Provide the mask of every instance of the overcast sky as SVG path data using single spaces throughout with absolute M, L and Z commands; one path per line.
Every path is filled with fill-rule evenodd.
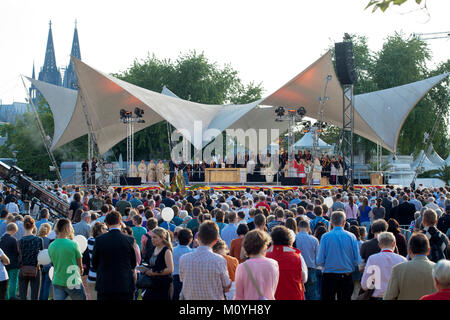
M 422 11 L 407 13 L 416 6 L 410 4 L 382 13 L 364 9 L 369 0 L 296 0 L 292 1 L 236 0 L 219 1 L 211 0 L 129 0 L 125 1 L 105 0 L 52 1 L 48 0 L 0 0 L 0 98 L 5 105 L 14 101 L 25 102 L 25 92 L 20 78 L 21 74 L 31 76 L 33 60 L 36 66 L 36 77 L 44 60 L 49 23 L 51 19 L 57 66 L 64 67 L 68 65 L 75 20 L 77 20 L 82 60 L 96 69 L 108 73 L 123 71 L 129 67 L 135 58 L 142 59 L 149 53 L 155 53 L 158 58 L 175 58 L 191 49 L 204 52 L 207 58 L 220 64 L 230 63 L 244 81 L 262 82 L 266 94 L 272 93 L 317 59 L 335 42 L 341 41 L 344 32 L 361 34 L 368 37 L 370 49 L 379 50 L 385 37 L 401 30 L 406 34 L 450 31 L 450 0 L 428 0 L 429 17 Z M 448 59 L 450 55 L 450 41 L 446 39 L 429 40 L 435 63 Z

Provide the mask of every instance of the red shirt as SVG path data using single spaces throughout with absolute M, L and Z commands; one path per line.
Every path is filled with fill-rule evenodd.
M 277 288 L 275 294 L 275 300 L 304 300 L 304 288 L 302 280 L 302 265 L 300 257 L 301 251 L 292 247 L 279 245 L 275 245 L 268 248 L 266 255 L 267 258 L 272 258 L 278 262 L 279 270 L 279 279 Z
M 426 295 L 421 298 L 420 300 L 450 300 L 450 289 L 443 289 L 433 294 Z
M 270 206 L 266 203 L 268 202 L 263 201 L 265 202 L 260 202 L 256 203 L 255 208 L 257 208 L 261 206 L 264 206 L 270 213 Z

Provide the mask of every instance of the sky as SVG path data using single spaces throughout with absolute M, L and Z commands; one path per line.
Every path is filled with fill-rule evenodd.
M 316 60 L 335 42 L 340 42 L 345 32 L 368 36 L 369 47 L 373 50 L 380 50 L 386 37 L 400 31 L 407 35 L 414 33 L 450 32 L 448 13 L 450 9 L 450 0 L 427 0 L 429 17 L 423 10 L 412 10 L 417 8 L 411 0 L 401 7 L 394 7 L 384 13 L 364 8 L 370 0 L 297 0 L 293 1 L 239 0 L 218 1 L 214 0 L 135 0 L 121 1 L 111 0 L 79 1 L 53 0 L 0 0 L 0 98 L 3 104 L 25 101 L 26 93 L 19 75 L 31 76 L 34 61 L 37 76 L 44 60 L 49 24 L 51 19 L 57 66 L 64 68 L 69 62 L 75 19 L 77 23 L 82 60 L 97 70 L 108 73 L 121 72 L 130 67 L 135 59 L 142 59 L 153 53 L 160 59 L 166 58 L 175 59 L 181 54 L 193 50 L 204 53 L 209 60 L 222 66 L 227 63 L 239 72 L 239 77 L 246 83 L 252 81 L 263 84 L 266 96 L 275 91 Z M 446 39 L 428 40 L 433 57 L 430 67 L 450 57 L 450 40 Z

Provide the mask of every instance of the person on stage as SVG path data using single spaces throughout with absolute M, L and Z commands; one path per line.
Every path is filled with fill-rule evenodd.
M 152 182 L 156 181 L 156 165 L 154 161 L 155 160 L 151 160 L 148 166 L 147 173 L 147 180 L 148 182 Z
M 300 158 L 300 162 L 297 169 L 298 175 L 298 176 L 301 180 L 301 184 L 304 185 L 306 182 L 305 164 L 304 160 Z
M 316 157 L 314 161 L 314 164 L 312 174 L 312 179 L 313 185 L 320 185 L 321 175 L 322 167 L 320 163 L 319 158 Z
M 157 182 L 164 181 L 164 176 L 165 168 L 163 163 L 162 160 L 159 160 L 158 164 L 156 166 L 156 178 Z
M 330 168 L 331 174 L 330 172 L 331 179 L 330 183 L 333 185 L 336 185 L 336 180 L 338 172 L 338 162 L 336 160 L 335 156 L 333 156 L 331 162 L 330 167 L 331 165 L 331 170 Z
M 137 169 L 138 171 L 138 175 L 141 179 L 141 183 L 143 183 L 147 182 L 147 167 L 144 160 L 141 160 L 140 164 L 139 164 Z
M 95 157 L 92 158 L 91 167 L 91 183 L 94 184 L 95 184 L 96 178 L 95 179 L 97 165 L 97 161 Z
M 82 173 L 83 183 L 86 184 L 87 184 L 89 175 L 89 160 L 87 159 L 85 159 L 85 161 L 82 165 Z
M 134 162 L 132 162 L 130 166 L 130 170 L 129 175 L 131 177 L 137 177 L 137 168 Z

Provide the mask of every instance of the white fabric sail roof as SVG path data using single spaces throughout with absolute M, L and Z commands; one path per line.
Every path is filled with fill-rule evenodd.
M 422 163 L 421 166 L 426 171 L 439 169 L 440 166 L 432 162 L 425 153 L 424 150 L 421 150 L 419 154 L 412 164 L 411 163 L 411 168 L 414 170 L 419 166 L 420 160 Z M 424 157 L 423 160 L 424 161 L 422 161 L 422 157 Z
M 450 166 L 450 153 L 449 155 L 445 161 L 446 165 L 449 166 Z
M 314 147 L 312 133 L 310 132 L 308 132 L 294 144 L 294 148 L 312 148 Z M 321 139 L 319 137 L 318 146 L 319 148 L 326 149 L 331 149 L 331 145 L 328 144 Z
M 446 161 L 441 158 L 434 149 L 432 146 L 431 149 L 432 152 L 428 153 L 427 156 L 430 161 L 440 167 L 446 163 Z
M 342 127 L 342 114 L 343 92 L 335 73 L 331 59 L 329 51 L 310 66 L 268 97 L 244 105 L 207 105 L 180 99 L 173 95 L 162 94 L 136 86 L 94 69 L 78 59 L 72 57 L 76 72 L 80 90 L 78 92 L 28 78 L 44 96 L 49 103 L 55 119 L 55 129 L 52 145 L 52 150 L 88 133 L 83 105 L 86 109 L 96 136 L 100 153 L 104 153 L 117 143 L 126 138 L 126 129 L 119 119 L 120 109 L 133 110 L 136 106 L 144 109 L 144 124 L 135 124 L 135 132 L 165 119 L 186 136 L 196 149 L 201 149 L 218 134 L 203 137 L 207 129 L 217 129 L 217 133 L 227 129 L 265 129 L 280 128 L 280 133 L 287 129 L 287 122 L 275 122 L 274 110 L 276 106 L 293 107 L 305 106 L 308 117 L 317 118 L 320 110 L 319 98 L 323 93 L 327 77 L 332 76 L 328 83 L 326 94 L 329 98 L 323 110 L 323 121 Z M 355 133 L 380 144 L 391 152 L 395 149 L 399 132 L 403 123 L 411 109 L 430 89 L 450 73 L 398 87 L 355 96 Z M 202 122 L 201 128 L 195 124 L 197 120 Z M 271 137 L 273 142 L 279 137 Z

